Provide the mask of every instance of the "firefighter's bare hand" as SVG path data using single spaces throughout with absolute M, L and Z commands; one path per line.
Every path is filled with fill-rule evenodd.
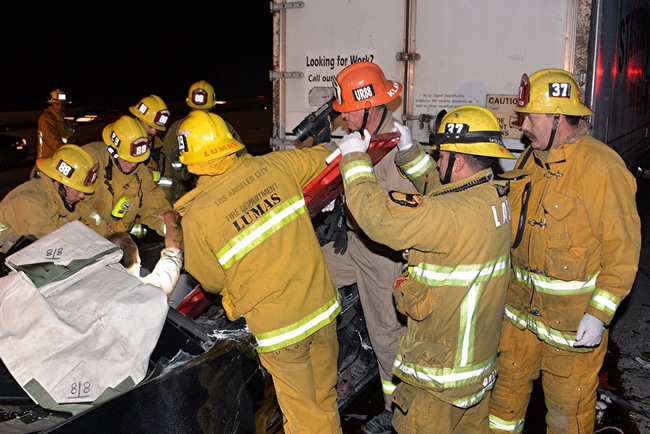
M 369 147 L 371 135 L 367 129 L 363 131 L 365 132 L 363 138 L 359 132 L 355 132 L 344 136 L 338 145 L 342 156 L 354 152 L 366 152 Z
M 297 139 L 293 140 L 292 144 L 295 148 L 300 149 L 310 147 L 314 145 L 313 137 L 309 137 L 303 141 L 301 141 Z
M 600 344 L 604 329 L 604 323 L 600 320 L 592 315 L 585 313 L 578 326 L 574 347 L 594 347 Z
M 400 138 L 397 144 L 398 149 L 403 152 L 409 150 L 413 146 L 412 137 L 409 127 L 401 124 L 398 122 L 394 122 L 395 128 L 391 131 L 398 131 L 400 134 Z
M 167 224 L 179 223 L 180 219 L 180 215 L 177 211 L 169 210 L 159 214 L 156 214 L 153 216 L 162 220 Z
M 113 233 L 125 231 L 127 230 L 123 222 L 121 220 L 114 223 L 107 223 L 106 226 L 106 232 L 110 235 L 115 234 Z
M 153 216 L 160 219 L 165 222 L 165 247 L 175 247 L 181 249 L 182 247 L 182 229 L 180 223 L 181 216 L 177 211 L 169 210 Z

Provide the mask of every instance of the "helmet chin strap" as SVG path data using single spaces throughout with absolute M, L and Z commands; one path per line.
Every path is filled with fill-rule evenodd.
M 453 167 L 455 164 L 456 159 L 456 155 L 454 152 L 450 152 L 444 177 L 440 180 L 442 184 L 447 184 L 451 182 L 451 174 L 452 176 Z
M 65 208 L 69 211 L 72 212 L 74 211 L 76 204 L 77 203 L 69 204 L 67 201 L 66 195 L 66 191 L 64 186 L 61 182 L 58 185 L 58 192 L 61 198 Z
M 116 164 L 119 169 L 123 174 L 127 175 L 131 173 L 136 169 L 137 165 L 133 167 L 130 171 L 126 172 L 122 167 L 120 163 L 120 160 L 116 159 L 115 160 Z
M 126 172 L 122 169 L 119 158 L 118 160 L 119 155 L 115 149 L 110 146 L 106 146 L 107 150 L 115 162 L 115 164 L 118 168 L 123 174 L 127 175 L 133 172 L 138 165 L 134 166 L 132 170 L 128 172 Z M 112 179 L 112 161 L 113 160 L 109 159 L 108 166 L 106 167 L 107 179 Z
M 360 127 L 357 131 L 361 133 L 361 135 L 366 128 L 369 115 L 369 108 L 365 108 L 367 109 L 364 109 L 364 115 L 362 123 Z
M 366 128 L 369 116 L 369 108 L 365 108 L 367 109 L 364 109 L 364 114 L 363 121 L 361 126 L 357 131 L 363 134 L 363 132 Z M 381 106 L 383 110 L 382 112 L 382 116 L 374 132 L 371 132 L 372 135 L 377 134 L 379 129 L 383 123 L 385 119 L 387 112 L 387 107 L 385 106 Z
M 548 144 L 542 151 L 548 151 L 551 147 L 553 143 L 556 133 L 559 121 L 560 116 L 559 114 L 555 114 L 554 116 L 551 133 L 550 134 Z

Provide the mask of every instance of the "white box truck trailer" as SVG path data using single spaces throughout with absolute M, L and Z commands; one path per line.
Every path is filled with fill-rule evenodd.
M 415 139 L 426 144 L 438 113 L 462 104 L 475 104 L 489 107 L 499 119 L 506 144 L 516 155 L 524 148 L 514 109 L 521 76 L 543 68 L 562 68 L 572 73 L 581 84 L 583 100 L 596 112 L 591 118 L 593 135 L 617 150 L 632 170 L 649 147 L 650 109 L 650 30 L 650 0 L 454 0 L 312 0 L 294 1 L 274 0 L 270 4 L 273 20 L 274 62 L 270 77 L 273 83 L 273 133 L 270 145 L 273 150 L 293 148 L 295 137 L 291 130 L 333 96 L 332 80 L 344 67 L 361 60 L 373 61 L 383 69 L 387 77 L 406 85 L 400 100 L 391 108 L 412 130 Z M 334 138 L 340 137 L 346 132 L 340 127 L 332 133 Z

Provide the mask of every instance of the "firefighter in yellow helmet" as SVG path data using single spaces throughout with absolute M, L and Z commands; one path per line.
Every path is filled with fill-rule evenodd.
M 78 220 L 82 215 L 76 204 L 95 191 L 98 169 L 98 165 L 86 151 L 76 145 L 62 145 L 52 157 L 38 158 L 36 164 L 40 172 L 38 176 L 20 185 L 6 195 L 0 204 L 0 244 L 5 251 L 20 235 L 32 235 L 39 239 L 69 222 Z
M 516 111 L 524 115 L 522 129 L 531 144 L 519 159 L 512 174 L 519 177 L 510 183 L 509 197 L 513 213 L 512 269 L 500 346 L 499 372 L 490 407 L 490 427 L 494 432 L 521 433 L 533 383 L 541 374 L 547 410 L 546 420 L 549 433 L 591 433 L 594 429 L 599 372 L 607 349 L 609 325 L 619 305 L 630 291 L 636 274 L 640 250 L 640 222 L 635 203 L 636 182 L 620 157 L 611 148 L 587 134 L 591 126 L 584 118 L 593 112 L 581 102 L 578 85 L 572 75 L 562 69 L 544 69 L 522 77 Z
M 121 231 L 130 231 L 138 217 L 143 224 L 156 231 L 159 235 L 164 236 L 164 221 L 156 217 L 172 209 L 161 190 L 154 181 L 147 167 L 143 164 L 150 155 L 150 140 L 147 132 L 139 120 L 129 116 L 122 116 L 117 121 L 106 126 L 102 133 L 103 141 L 90 143 L 82 146 L 99 164 L 99 181 L 94 195 L 85 199 L 80 205 L 96 211 L 90 220 L 84 216 L 83 222 L 104 236 Z
M 337 290 L 332 283 L 305 204 L 301 189 L 325 168 L 329 151 L 321 146 L 297 150 L 280 151 L 260 156 L 237 153 L 245 147 L 234 138 L 227 125 L 218 115 L 196 109 L 179 124 L 178 136 L 180 160 L 198 179 L 197 186 L 178 201 L 175 207 L 182 215 L 186 270 L 200 282 L 205 290 L 222 295 L 223 306 L 231 321 L 243 316 L 258 342 L 257 350 L 262 364 L 272 376 L 279 404 L 284 416 L 284 430 L 288 433 L 341 433 L 336 394 L 338 344 L 336 330 L 336 317 L 341 308 Z
M 194 188 L 197 178 L 188 172 L 186 166 L 179 161 L 178 156 L 179 155 L 177 137 L 178 127 L 182 119 L 171 124 L 163 142 L 163 152 L 166 156 L 166 161 L 164 173 L 158 183 L 165 193 L 168 200 L 173 204 L 182 196 L 189 191 Z M 191 112 L 197 110 L 209 112 L 217 105 L 216 95 L 213 86 L 205 80 L 199 80 L 191 85 L 185 101 Z M 229 131 L 238 142 L 243 144 L 242 140 L 232 125 L 225 121 Z M 244 147 L 239 153 L 247 152 Z
M 488 431 L 489 394 L 496 376 L 496 357 L 508 279 L 511 224 L 510 207 L 504 190 L 494 183 L 491 167 L 497 158 L 515 158 L 503 145 L 498 121 L 490 111 L 483 107 L 469 105 L 453 109 L 442 119 L 435 144 L 441 155 L 437 164 L 443 183 L 421 195 L 395 190 L 387 192 L 380 187 L 367 150 L 371 134 L 365 129 L 363 139 L 359 132 L 345 136 L 339 144 L 343 157 L 340 164 L 348 207 L 361 228 L 369 237 L 394 249 L 408 252 L 408 266 L 394 284 L 393 293 L 398 310 L 408 317 L 407 332 L 401 340 L 392 371 L 402 380 L 391 396 L 396 406 L 391 423 L 398 433 L 483 433 Z M 429 167 L 435 166 L 433 159 L 406 134 L 402 134 L 398 146 L 397 163 L 423 192 Z
M 39 117 L 38 122 L 38 157 L 51 157 L 55 151 L 65 144 L 72 144 L 76 143 L 76 136 L 73 124 L 65 118 L 64 107 L 70 103 L 65 92 L 59 89 L 56 89 L 49 93 L 48 106 Z
M 395 385 L 392 367 L 398 347 L 399 340 L 406 331 L 406 320 L 397 313 L 392 296 L 393 283 L 399 276 L 404 264 L 402 254 L 370 239 L 349 219 L 346 227 L 345 209 L 337 204 L 330 219 L 336 230 L 317 228 L 318 233 L 334 233 L 333 240 L 321 237 L 325 258 L 334 283 L 338 288 L 356 283 L 371 343 L 378 362 L 384 401 L 384 411 L 369 421 L 364 430 L 368 433 L 381 433 L 389 429 L 392 416 L 392 406 L 391 395 Z M 362 131 L 367 128 L 372 134 L 387 133 L 395 130 L 397 124 L 403 128 L 386 104 L 395 104 L 403 89 L 402 84 L 388 79 L 377 64 L 369 62 L 359 62 L 344 68 L 334 80 L 335 98 L 331 107 L 340 113 L 350 131 Z M 374 168 L 380 186 L 387 191 L 392 190 L 415 192 L 415 187 L 398 169 L 394 161 L 398 149 L 394 148 Z
M 129 107 L 129 111 L 140 121 L 147 132 L 150 140 L 150 153 L 148 158 L 145 162 L 146 167 L 150 170 L 153 180 L 160 185 L 160 181 L 164 175 L 166 168 L 167 158 L 162 149 L 163 146 L 162 141 L 157 135 L 159 131 L 166 131 L 171 114 L 164 101 L 156 95 L 150 95 L 143 98 L 136 104 Z M 143 227 L 138 217 L 131 228 L 131 234 L 137 237 L 141 237 L 145 235 L 147 231 Z
M 146 163 L 152 174 L 154 182 L 158 183 L 164 174 L 167 156 L 162 151 L 163 146 L 162 141 L 157 135 L 159 131 L 166 131 L 171 114 L 164 101 L 156 95 L 150 95 L 143 98 L 136 104 L 128 108 L 131 114 L 140 120 L 148 134 L 151 142 L 150 155 Z

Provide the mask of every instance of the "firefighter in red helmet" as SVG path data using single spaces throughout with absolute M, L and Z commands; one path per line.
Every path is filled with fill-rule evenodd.
M 343 227 L 343 231 L 334 232 L 334 240 L 323 245 L 324 254 L 334 282 L 337 287 L 347 286 L 356 282 L 371 343 L 378 362 L 384 401 L 384 411 L 369 421 L 365 428 L 365 433 L 381 433 L 391 429 L 392 407 L 391 397 L 395 384 L 392 368 L 400 339 L 406 331 L 404 318 L 396 312 L 392 294 L 393 283 L 399 276 L 404 264 L 401 253 L 369 239 L 352 219 L 345 216 L 344 206 L 339 204 L 333 210 L 339 217 L 333 221 L 336 228 Z M 367 129 L 371 134 L 389 133 L 399 128 L 405 140 L 410 141 L 410 132 L 397 121 L 387 104 L 395 103 L 404 88 L 401 83 L 388 79 L 377 64 L 370 62 L 359 62 L 346 67 L 336 76 L 334 82 L 335 98 L 331 107 L 340 113 L 350 131 L 363 131 Z M 393 148 L 374 168 L 380 186 L 386 190 L 415 191 L 415 187 L 400 171 L 394 163 L 397 148 Z M 347 219 L 348 232 L 345 225 L 337 221 Z

